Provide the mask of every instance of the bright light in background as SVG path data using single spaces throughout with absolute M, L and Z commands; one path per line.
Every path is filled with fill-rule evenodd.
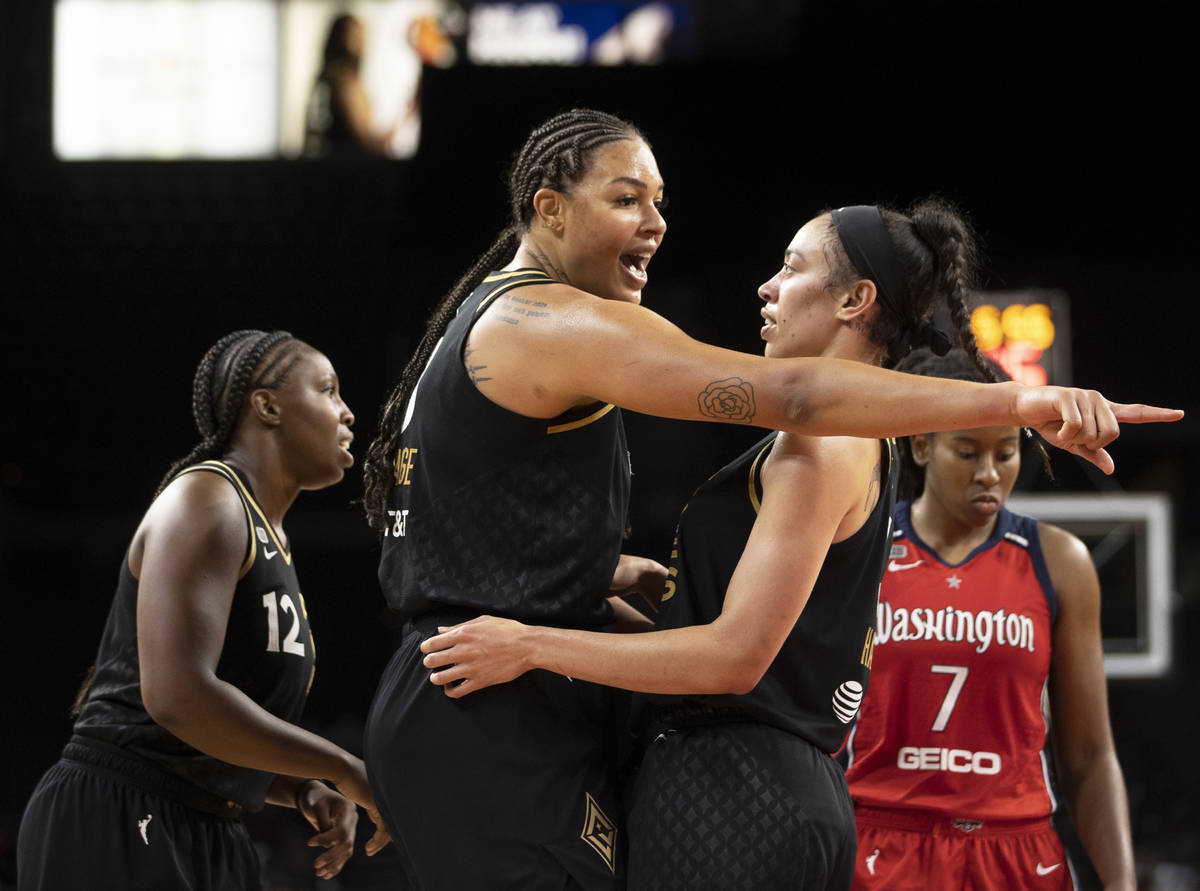
M 356 16 L 363 24 L 367 35 L 361 75 L 370 104 L 372 128 L 381 131 L 394 130 L 389 149 L 393 157 L 409 157 L 416 153 L 420 120 L 416 104 L 423 59 L 413 45 L 418 23 L 435 20 L 445 12 L 445 0 L 341 0 L 337 4 L 324 0 L 289 0 L 281 5 L 280 31 L 282 42 L 279 136 L 280 151 L 287 157 L 300 156 L 304 142 L 306 106 L 321 66 L 323 46 L 330 25 L 336 16 L 346 13 Z
M 665 44 L 686 12 L 686 5 L 677 1 L 639 3 L 634 0 L 610 0 L 604 2 L 567 2 L 478 2 L 471 9 L 467 52 L 472 62 L 481 65 L 582 65 L 657 64 L 663 61 Z
M 276 153 L 278 88 L 277 9 L 273 0 L 58 0 L 55 10 L 53 98 L 53 138 L 56 155 L 67 160 L 138 158 L 238 158 L 272 156 Z

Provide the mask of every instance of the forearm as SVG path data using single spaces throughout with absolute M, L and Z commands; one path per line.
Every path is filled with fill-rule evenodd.
M 297 778 L 323 778 L 340 783 L 347 775 L 355 757 L 330 741 L 270 714 L 237 688 L 214 677 L 208 680 L 188 684 L 189 693 L 172 698 L 173 706 L 168 710 L 151 711 L 151 716 L 165 728 L 185 742 L 208 755 L 231 764 Z
M 607 598 L 614 610 L 614 621 L 605 629 L 610 633 L 635 633 L 646 632 L 654 630 L 654 622 L 635 607 L 618 595 Z
M 742 655 L 742 649 L 723 639 L 720 629 L 714 624 L 629 635 L 616 635 L 565 629 L 530 626 L 522 633 L 530 667 L 546 669 L 573 678 L 639 692 L 669 694 L 715 694 L 748 692 L 760 678 L 764 667 L 755 659 Z
M 809 435 L 848 435 L 876 438 L 973 427 L 1022 424 L 1017 411 L 1017 395 L 1023 385 L 1010 383 L 987 385 L 896 373 L 858 362 L 830 359 L 797 359 L 770 363 L 789 366 L 777 373 L 784 379 L 773 381 L 771 389 L 785 394 L 783 399 L 768 400 L 769 417 L 763 417 L 764 426 Z
M 1115 753 L 1110 750 L 1094 760 L 1069 786 L 1072 813 L 1080 839 L 1105 887 L 1122 887 L 1135 888 L 1135 871 L 1127 797 L 1123 778 Z

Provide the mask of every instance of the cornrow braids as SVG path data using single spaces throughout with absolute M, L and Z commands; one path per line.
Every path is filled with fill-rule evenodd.
M 195 463 L 220 457 L 228 449 L 246 394 L 258 388 L 279 389 L 298 360 L 304 344 L 285 331 L 268 332 L 247 329 L 233 332 L 223 337 L 210 347 L 201 360 L 193 377 L 192 414 L 202 440 L 185 455 L 173 463 L 162 479 L 155 493 L 156 498 L 180 470 Z
M 399 445 L 407 402 L 432 353 L 463 301 L 480 285 L 488 273 L 500 268 L 514 256 L 534 217 L 533 198 L 539 189 L 549 188 L 569 195 L 574 186 L 588 173 L 593 151 L 610 142 L 645 138 L 633 124 L 605 112 L 584 108 L 577 108 L 553 116 L 534 129 L 514 157 L 507 176 L 510 222 L 442 299 L 429 318 L 420 341 L 380 411 L 376 434 L 369 446 L 364 461 L 364 508 L 369 525 L 381 534 L 387 525 L 387 500 L 392 484 L 392 459 Z

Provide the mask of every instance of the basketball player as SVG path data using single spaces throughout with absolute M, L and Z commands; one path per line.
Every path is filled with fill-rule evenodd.
M 287 333 L 245 330 L 226 335 L 207 351 L 194 376 L 193 413 L 203 440 L 167 472 L 122 561 L 117 588 L 89 684 L 81 691 L 73 734 L 59 761 L 42 777 L 26 808 L 17 842 L 19 891 L 71 891 L 75 889 L 259 889 L 258 859 L 239 814 L 269 803 L 296 807 L 318 832 L 309 843 L 326 848 L 313 864 L 318 877 L 336 876 L 352 852 L 359 804 L 374 809 L 361 759 L 296 725 L 314 674 L 314 644 L 282 519 L 300 491 L 334 485 L 354 461 L 348 449 L 354 417 L 340 395 L 337 376 L 327 357 Z M 387 840 L 379 833 L 367 845 L 372 854 Z
M 1127 799 L 1109 723 L 1099 624 L 1100 591 L 1096 572 L 1084 543 L 1060 528 L 1009 512 L 1004 506 L 1019 472 L 1021 433 L 1014 425 L 911 436 L 903 477 L 917 498 L 897 505 L 895 536 L 880 596 L 872 684 L 847 747 L 849 787 L 856 806 L 859 841 L 855 888 L 1072 889 L 1071 867 L 1049 819 L 1058 804 L 1050 776 L 1045 743 L 1052 739 L 1069 813 L 1106 889 L 1136 889 Z M 959 351 L 943 357 L 915 352 L 903 366 L 917 374 L 979 380 L 978 370 Z

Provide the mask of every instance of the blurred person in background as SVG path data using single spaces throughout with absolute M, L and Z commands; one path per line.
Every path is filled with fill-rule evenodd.
M 370 100 L 364 85 L 361 70 L 367 40 L 365 27 L 361 20 L 351 14 L 342 14 L 331 23 L 325 42 L 322 65 L 311 91 L 307 105 L 304 154 L 310 157 L 345 158 L 368 156 L 388 157 L 392 154 L 391 145 L 400 123 L 380 133 L 373 128 Z M 406 114 L 416 113 L 415 107 L 407 110 Z

